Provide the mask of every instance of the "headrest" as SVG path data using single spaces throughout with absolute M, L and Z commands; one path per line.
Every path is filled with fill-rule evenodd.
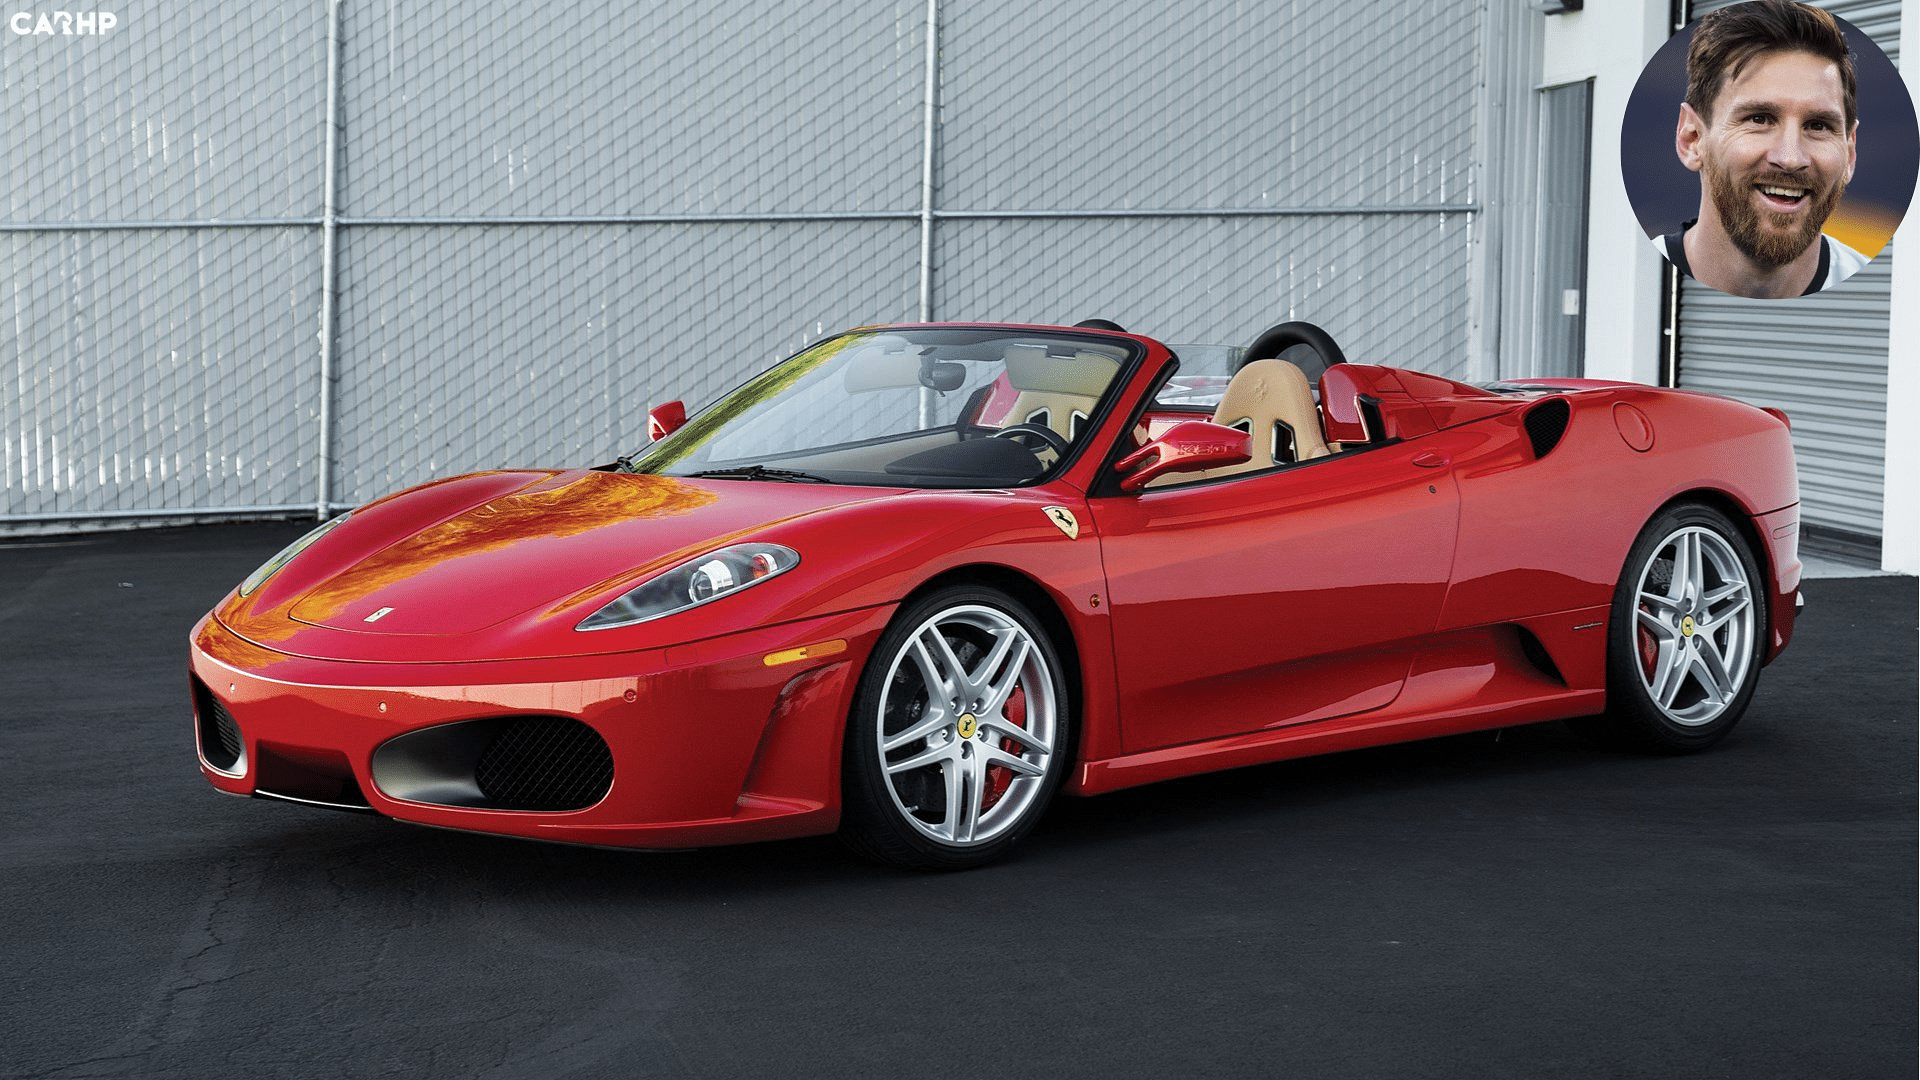
M 1274 409 L 1297 402 L 1312 403 L 1311 390 L 1303 371 L 1290 362 L 1278 359 L 1264 359 L 1248 363 L 1237 372 L 1227 386 L 1216 412 L 1216 416 L 1225 417 L 1231 413 L 1235 421 L 1255 412 L 1252 406 L 1261 402 L 1270 402 L 1268 409 Z

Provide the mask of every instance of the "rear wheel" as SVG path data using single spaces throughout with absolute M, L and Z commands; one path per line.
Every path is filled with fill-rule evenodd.
M 1616 590 L 1609 627 L 1607 714 L 1582 722 L 1582 729 L 1613 742 L 1665 752 L 1689 752 L 1704 749 L 1721 739 L 1741 718 L 1755 690 L 1768 627 L 1759 567 L 1746 541 L 1724 515 L 1704 505 L 1684 505 L 1661 512 L 1635 542 Z
M 932 593 L 902 610 L 876 646 L 856 692 L 845 745 L 843 839 L 859 853 L 901 867 L 960 870 L 996 860 L 1033 827 L 1065 775 L 1070 749 L 1069 701 L 1058 655 L 1038 621 L 1015 599 L 994 589 L 959 585 Z

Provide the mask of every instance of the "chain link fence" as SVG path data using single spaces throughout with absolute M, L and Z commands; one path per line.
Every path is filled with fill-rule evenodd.
M 121 14 L 110 32 L 86 36 L 0 34 L 0 171 L 6 180 L 0 258 L 8 331 L 1 342 L 0 532 L 181 516 L 228 516 L 349 506 L 434 476 L 499 466 L 599 464 L 640 445 L 648 405 L 679 396 L 695 407 L 818 336 L 852 325 L 920 319 L 1060 322 L 1103 316 L 1166 341 L 1243 341 L 1283 318 L 1310 318 L 1331 330 L 1352 356 L 1457 372 L 1467 359 L 1482 5 L 1440 0 L 1377 7 L 1224 1 L 1016 4 L 1009 0 L 734 0 L 573 12 L 437 0 L 341 0 L 247 9 L 192 0 Z M 328 109 L 339 131 L 328 203 Z

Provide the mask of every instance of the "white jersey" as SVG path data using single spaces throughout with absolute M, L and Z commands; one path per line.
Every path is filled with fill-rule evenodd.
M 1809 295 L 1827 289 L 1844 281 L 1866 265 L 1870 261 L 1868 257 L 1830 236 L 1821 234 L 1822 250 L 1820 262 L 1808 287 L 1801 295 Z M 1658 253 L 1688 277 L 1693 277 L 1682 243 L 1683 231 L 1654 237 L 1652 241 Z

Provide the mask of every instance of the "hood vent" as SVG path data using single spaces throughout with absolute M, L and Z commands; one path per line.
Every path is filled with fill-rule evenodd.
M 1527 411 L 1522 419 L 1536 459 L 1543 458 L 1559 444 L 1566 431 L 1570 417 L 1570 406 L 1564 398 L 1553 398 L 1542 402 Z

